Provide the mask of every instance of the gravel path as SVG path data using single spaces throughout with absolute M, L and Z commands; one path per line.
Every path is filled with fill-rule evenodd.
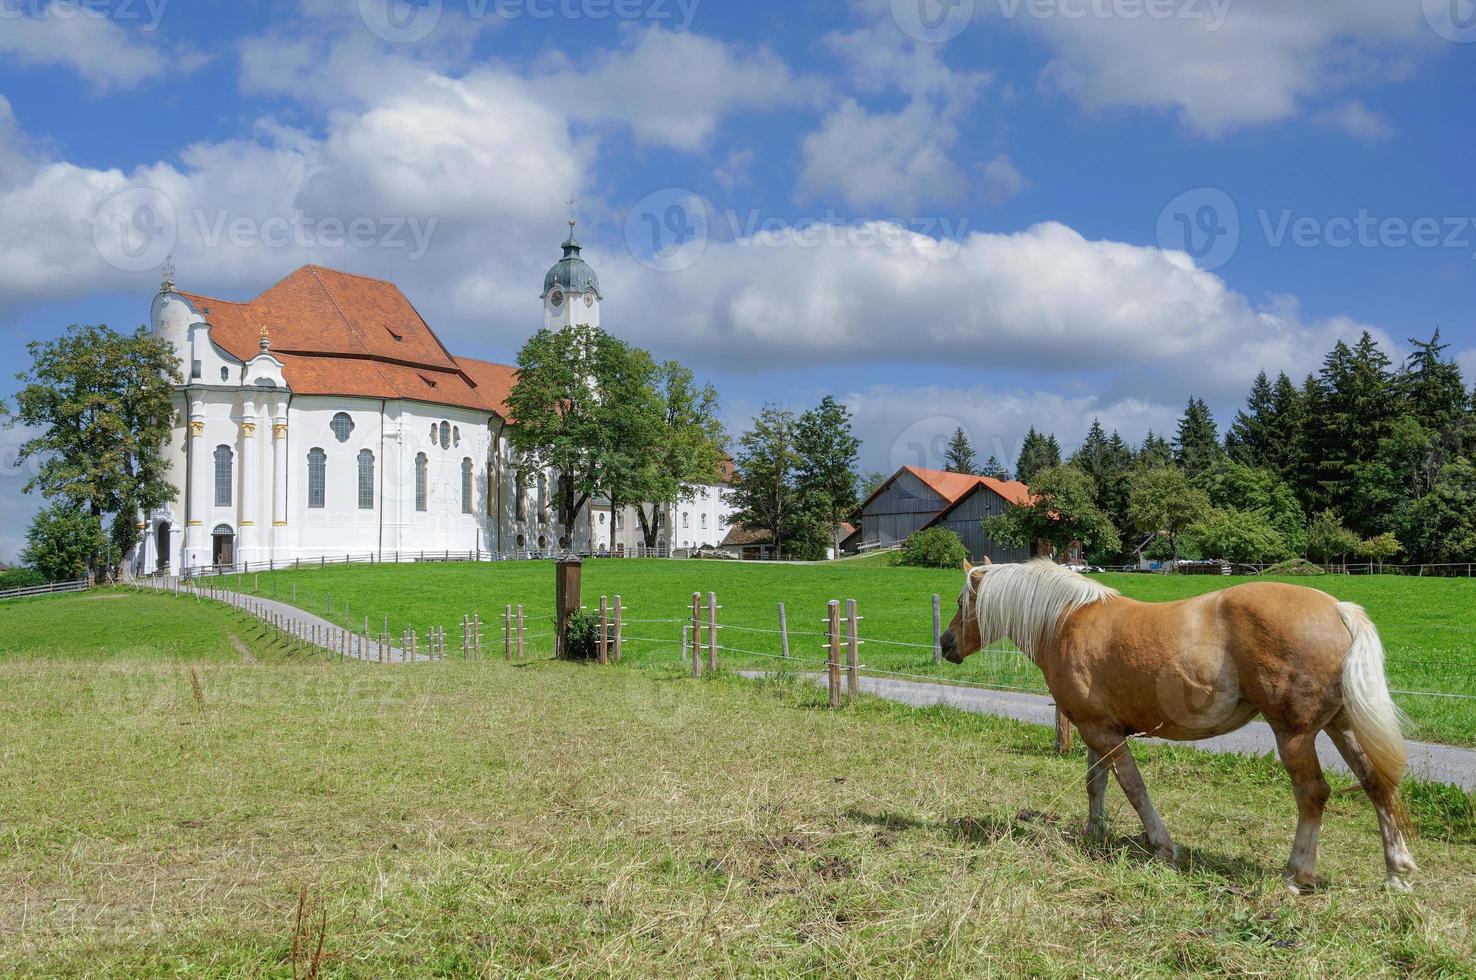
M 993 715 L 1053 727 L 1055 723 L 1055 704 L 1046 696 L 933 683 L 864 677 L 860 681 L 864 692 L 905 704 L 920 707 L 946 705 L 975 713 Z M 1410 776 L 1453 785 L 1476 792 L 1476 750 L 1429 743 L 1407 742 L 1410 759 Z M 1274 754 L 1276 750 L 1274 736 L 1266 722 L 1257 720 L 1232 733 L 1185 744 L 1201 750 L 1252 756 Z M 1321 734 L 1318 740 L 1318 753 L 1325 768 L 1347 774 L 1348 769 L 1330 739 Z M 818 684 L 825 684 L 824 674 L 801 674 L 803 678 Z M 766 672 L 744 671 L 743 676 L 762 677 Z M 1144 738 L 1148 742 L 1164 741 Z

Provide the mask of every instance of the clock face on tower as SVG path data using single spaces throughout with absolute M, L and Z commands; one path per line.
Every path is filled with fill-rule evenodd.
M 550 298 L 553 306 L 558 307 L 562 305 L 564 297 L 561 291 L 556 289 L 552 293 Z
M 595 295 L 592 290 L 586 292 L 584 295 L 584 302 L 587 308 L 592 307 L 595 301 Z

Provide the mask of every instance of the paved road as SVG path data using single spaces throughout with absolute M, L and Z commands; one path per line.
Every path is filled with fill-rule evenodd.
M 901 703 L 919 707 L 946 705 L 975 713 L 993 715 L 1053 727 L 1055 723 L 1054 703 L 1046 696 L 933 683 L 864 677 L 860 681 L 864 692 Z M 1476 750 L 1413 741 L 1408 743 L 1411 775 L 1418 778 L 1455 785 L 1476 792 Z M 1255 756 L 1276 753 L 1275 740 L 1270 728 L 1264 721 L 1255 721 L 1235 732 L 1186 744 L 1205 751 Z M 1322 734 L 1318 741 L 1318 752 L 1325 768 L 1346 773 L 1347 767 L 1329 738 Z M 825 684 L 824 674 L 801 674 L 803 678 L 818 684 Z M 763 671 L 743 671 L 744 676 L 757 677 L 766 676 Z M 1148 742 L 1163 742 L 1157 739 L 1142 739 Z
M 303 637 L 306 643 L 337 655 L 345 650 L 345 639 L 349 640 L 346 657 L 372 663 L 380 663 L 380 651 L 372 632 L 367 647 L 352 635 L 346 638 L 343 627 L 285 602 L 273 599 L 217 590 L 211 596 L 208 579 L 201 582 L 201 598 L 206 601 L 217 601 L 240 608 L 267 622 L 277 621 L 292 635 Z M 403 649 L 387 644 L 383 651 L 383 663 L 406 663 L 410 659 Z M 136 584 L 171 593 L 175 591 L 174 579 L 169 579 L 165 585 L 150 579 L 139 579 Z M 415 654 L 415 662 L 428 662 L 430 658 L 424 654 Z M 180 586 L 186 595 L 193 596 L 190 584 Z M 459 637 L 448 639 L 448 646 L 454 641 L 459 644 Z M 371 630 L 377 625 L 371 622 Z

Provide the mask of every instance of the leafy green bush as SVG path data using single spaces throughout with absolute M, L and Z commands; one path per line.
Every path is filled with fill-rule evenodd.
M 81 509 L 54 504 L 35 515 L 28 531 L 28 543 L 21 560 L 37 570 L 49 581 L 66 581 L 80 579 L 87 575 L 90 561 L 103 552 L 107 545 L 99 520 Z
M 1295 558 L 1272 566 L 1266 569 L 1264 575 L 1300 575 L 1315 576 L 1327 574 L 1320 566 L 1301 558 Z
M 600 623 L 598 615 L 584 610 L 576 610 L 571 615 L 568 623 L 566 637 L 568 658 L 576 660 L 592 660 L 597 658 Z
M 960 537 L 954 532 L 945 528 L 929 528 L 915 533 L 907 539 L 896 561 L 897 565 L 946 569 L 959 568 L 970 557 Z
M 0 573 L 0 591 L 13 589 L 34 587 L 47 584 L 46 577 L 34 569 L 28 568 L 15 568 Z

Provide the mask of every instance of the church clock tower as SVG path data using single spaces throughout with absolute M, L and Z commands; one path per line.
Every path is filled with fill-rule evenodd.
M 598 279 L 594 271 L 581 257 L 582 247 L 574 235 L 575 220 L 571 218 L 569 236 L 562 246 L 564 255 L 546 274 L 542 296 L 545 328 L 555 330 L 576 326 L 600 327 L 600 303 L 602 299 Z

